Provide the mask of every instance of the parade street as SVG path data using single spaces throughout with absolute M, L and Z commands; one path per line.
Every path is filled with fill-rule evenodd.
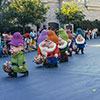
M 8 77 L 7 73 L 4 72 L 2 68 L 2 66 L 5 62 L 7 59 L 7 61 L 12 59 L 11 58 L 10 56 L 8 57 L 0 58 L 0 100 L 100 100 L 100 38 L 96 39 L 95 39 L 87 41 L 87 45 L 84 52 L 86 54 L 83 54 L 79 53 L 78 55 L 73 52 L 73 53 L 72 57 L 69 57 L 69 62 L 57 64 L 60 66 L 57 68 L 49 68 L 41 67 L 41 65 L 38 65 L 33 62 L 32 63 L 34 56 L 38 55 L 37 54 L 37 51 L 34 51 L 30 53 L 27 53 L 25 54 L 26 58 L 26 65 L 29 71 L 29 76 L 25 77 L 21 77 L 21 73 L 20 75 L 19 73 L 17 78 L 12 78 Z

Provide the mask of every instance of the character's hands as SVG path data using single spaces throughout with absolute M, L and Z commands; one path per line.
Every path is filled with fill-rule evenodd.
M 53 55 L 57 58 L 58 56 L 58 54 Z
M 65 51 L 66 55 L 68 55 L 68 51 Z
M 24 66 L 19 66 L 19 69 L 22 69 L 23 67 Z
M 71 41 L 72 40 L 68 39 L 68 43 L 71 43 Z

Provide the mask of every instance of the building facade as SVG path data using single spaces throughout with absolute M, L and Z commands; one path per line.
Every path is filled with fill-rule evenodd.
M 43 23 L 42 28 L 43 26 L 48 27 L 48 26 L 55 27 L 60 27 L 60 23 L 59 22 L 56 18 L 56 14 L 54 13 L 56 13 L 56 9 L 61 7 L 63 2 L 66 1 L 71 2 L 71 0 L 42 0 L 42 3 L 44 3 L 50 7 L 50 9 L 48 11 L 46 17 L 47 15 L 47 20 Z M 100 0 L 76 0 L 77 3 L 78 1 L 81 6 L 86 8 L 86 11 L 84 12 L 86 16 L 85 19 L 87 20 L 91 20 L 92 21 L 96 19 L 100 20 Z

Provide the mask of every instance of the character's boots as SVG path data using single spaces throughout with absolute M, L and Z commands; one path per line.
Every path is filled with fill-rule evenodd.
M 84 54 L 84 48 L 81 48 L 81 53 Z
M 24 71 L 24 76 L 28 76 L 29 74 L 29 72 L 27 70 L 25 73 Z
M 80 50 L 78 47 L 75 53 L 78 54 Z
M 64 62 L 68 62 L 68 55 L 66 55 L 65 51 L 61 53 L 61 56 L 59 61 L 60 63 Z
M 12 70 L 12 72 L 10 72 L 7 74 L 11 77 L 17 77 L 17 73 Z
M 54 65 L 52 64 L 48 64 L 47 68 L 53 68 Z
M 58 67 L 58 66 L 57 62 L 55 65 L 54 63 L 54 67 Z
M 23 76 L 28 76 L 29 74 L 29 72 L 27 71 L 25 72 L 20 73 L 25 75 Z

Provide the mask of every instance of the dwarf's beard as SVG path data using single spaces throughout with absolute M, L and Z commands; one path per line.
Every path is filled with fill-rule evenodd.
M 64 39 L 64 44 L 62 45 L 58 45 L 59 50 L 60 49 L 64 49 L 67 45 L 68 44 Z
M 85 40 L 86 39 L 82 38 L 80 39 L 76 38 L 76 43 L 79 44 L 84 44 Z
M 41 46 L 41 42 L 39 45 L 39 49 L 40 48 L 42 54 L 45 56 L 47 56 L 47 53 L 52 52 L 56 49 L 56 44 L 55 43 L 51 43 L 54 45 L 53 46 L 52 48 L 45 47 L 47 46 L 43 47 Z

